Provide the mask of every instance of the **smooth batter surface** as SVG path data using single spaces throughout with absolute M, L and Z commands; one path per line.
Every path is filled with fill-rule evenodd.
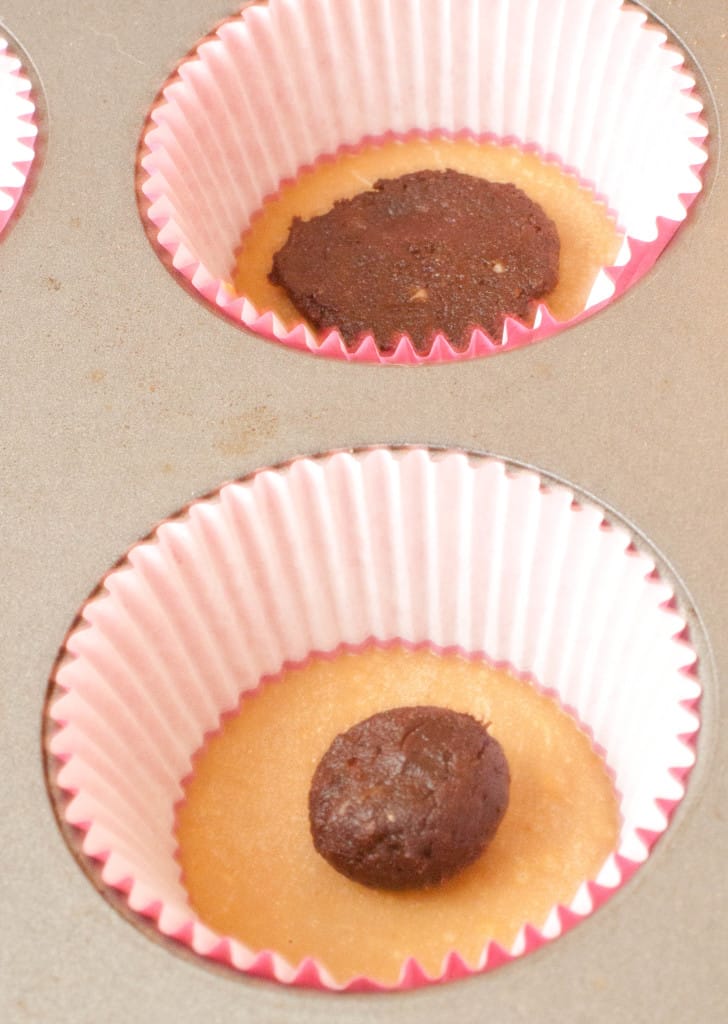
M 557 320 L 568 320 L 583 310 L 599 269 L 614 264 L 622 240 L 604 205 L 595 201 L 592 193 L 558 166 L 517 148 L 463 139 L 412 138 L 405 141 L 394 140 L 320 161 L 267 201 L 254 217 L 241 242 L 234 281 L 237 292 L 248 297 L 260 311 L 274 310 L 288 329 L 303 320 L 283 289 L 267 281 L 275 252 L 285 244 L 294 215 L 305 220 L 328 211 L 336 200 L 353 196 L 371 187 L 377 179 L 396 177 L 413 171 L 450 168 L 497 182 L 512 182 L 539 204 L 556 225 L 561 243 L 559 284 L 544 300 Z
M 468 963 L 475 966 L 490 937 L 509 947 L 524 922 L 541 925 L 553 904 L 570 901 L 581 882 L 595 876 L 617 841 L 619 807 L 604 765 L 572 718 L 528 684 L 479 662 L 422 651 L 372 650 L 318 660 L 251 694 L 196 757 L 177 823 L 178 854 L 191 903 L 203 921 L 223 934 L 234 935 L 254 949 L 273 948 L 294 964 L 307 954 L 317 957 L 341 983 L 360 973 L 387 983 L 395 983 L 405 957 L 413 955 L 432 973 L 437 973 L 447 952 L 456 948 Z M 335 736 L 368 715 L 394 706 L 419 703 L 449 706 L 482 719 L 504 748 L 511 770 L 510 804 L 494 839 L 480 860 L 440 887 L 415 892 L 385 892 L 368 889 L 341 876 L 315 852 L 309 833 L 307 799 L 312 772 Z

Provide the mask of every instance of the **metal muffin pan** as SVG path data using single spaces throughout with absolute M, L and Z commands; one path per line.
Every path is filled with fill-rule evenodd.
M 582 325 L 532 348 L 466 364 L 417 368 L 353 366 L 311 358 L 253 338 L 213 315 L 169 276 L 145 238 L 134 198 L 134 155 L 147 108 L 175 62 L 235 5 L 214 0 L 148 6 L 139 0 L 65 6 L 7 0 L 0 29 L 21 44 L 39 105 L 40 137 L 29 189 L 0 243 L 3 371 L 0 376 L 3 453 L 0 517 L 3 585 L 2 703 L 3 839 L 1 858 L 5 926 L 0 951 L 0 1019 L 11 1021 L 93 1022 L 230 1020 L 283 1022 L 438 1021 L 448 1014 L 470 1023 L 489 1015 L 500 1021 L 721 1021 L 728 988 L 722 965 L 728 935 L 725 880 L 728 741 L 719 684 L 728 666 L 728 562 L 722 533 L 728 490 L 725 330 L 728 308 L 722 254 L 728 192 L 720 151 L 728 94 L 728 21 L 723 0 L 655 0 L 651 10 L 668 24 L 691 57 L 711 130 L 705 186 L 685 225 L 651 273 L 617 303 Z M 613 901 L 559 941 L 485 977 L 396 996 L 336 996 L 277 986 L 206 967 L 187 955 L 174 955 L 117 915 L 79 871 L 56 826 L 44 780 L 40 727 L 48 677 L 58 647 L 84 597 L 121 554 L 160 519 L 224 481 L 301 454 L 376 443 L 419 443 L 495 452 L 572 482 L 617 510 L 667 556 L 701 659 L 703 729 L 686 799 L 649 862 Z

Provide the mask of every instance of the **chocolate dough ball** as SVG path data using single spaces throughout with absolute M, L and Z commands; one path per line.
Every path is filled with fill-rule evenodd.
M 284 288 L 296 308 L 320 331 L 337 326 L 348 347 L 356 347 L 363 335 L 372 332 L 380 351 L 392 350 L 403 332 L 408 334 L 418 352 L 428 352 L 437 332 L 445 333 L 454 349 L 466 349 L 474 326 L 484 328 L 495 340 L 501 337 L 505 316 L 527 318 L 534 302 L 557 285 L 560 243 L 556 227 L 539 206 L 513 184 L 492 182 L 452 170 L 425 171 L 377 181 L 371 190 L 335 203 L 329 212 L 306 221 L 294 218 L 286 244 L 275 254 L 270 280 Z
M 314 847 L 335 869 L 355 881 L 381 889 L 408 889 L 432 885 L 447 879 L 478 858 L 494 834 L 507 808 L 510 772 L 501 746 L 474 717 L 441 707 L 398 707 L 372 716 L 336 737 L 315 771 L 309 794 L 309 815 Z

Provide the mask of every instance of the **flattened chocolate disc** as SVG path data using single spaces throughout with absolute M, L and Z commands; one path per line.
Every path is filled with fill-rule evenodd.
M 407 889 L 432 885 L 449 878 L 479 857 L 498 827 L 508 805 L 509 771 L 501 746 L 474 717 L 443 708 L 426 706 L 397 708 L 374 715 L 336 737 L 316 769 L 309 793 L 309 816 L 314 847 L 340 873 L 367 886 L 386 889 Z
M 355 346 L 364 334 L 372 332 L 381 351 L 392 350 L 403 332 L 409 335 L 417 351 L 428 351 L 437 332 L 443 332 L 456 350 L 468 347 L 473 327 L 479 326 L 495 339 L 500 337 L 506 314 L 527 319 L 533 301 L 553 290 L 558 280 L 559 240 L 556 227 L 539 206 L 514 185 L 491 182 L 451 170 L 418 172 L 376 182 L 373 188 L 349 200 L 338 200 L 327 214 L 305 221 L 295 217 L 286 244 L 275 255 L 270 281 L 283 287 L 299 311 L 319 330 L 337 327 L 348 346 Z

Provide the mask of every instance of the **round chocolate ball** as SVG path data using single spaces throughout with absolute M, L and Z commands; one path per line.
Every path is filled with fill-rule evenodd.
M 451 877 L 478 858 L 494 834 L 508 806 L 509 770 L 502 748 L 481 723 L 471 716 L 437 706 L 399 707 L 373 715 L 335 738 L 315 771 L 309 794 L 309 817 L 314 847 L 334 868 L 352 880 L 371 887 L 395 890 L 431 886 Z

